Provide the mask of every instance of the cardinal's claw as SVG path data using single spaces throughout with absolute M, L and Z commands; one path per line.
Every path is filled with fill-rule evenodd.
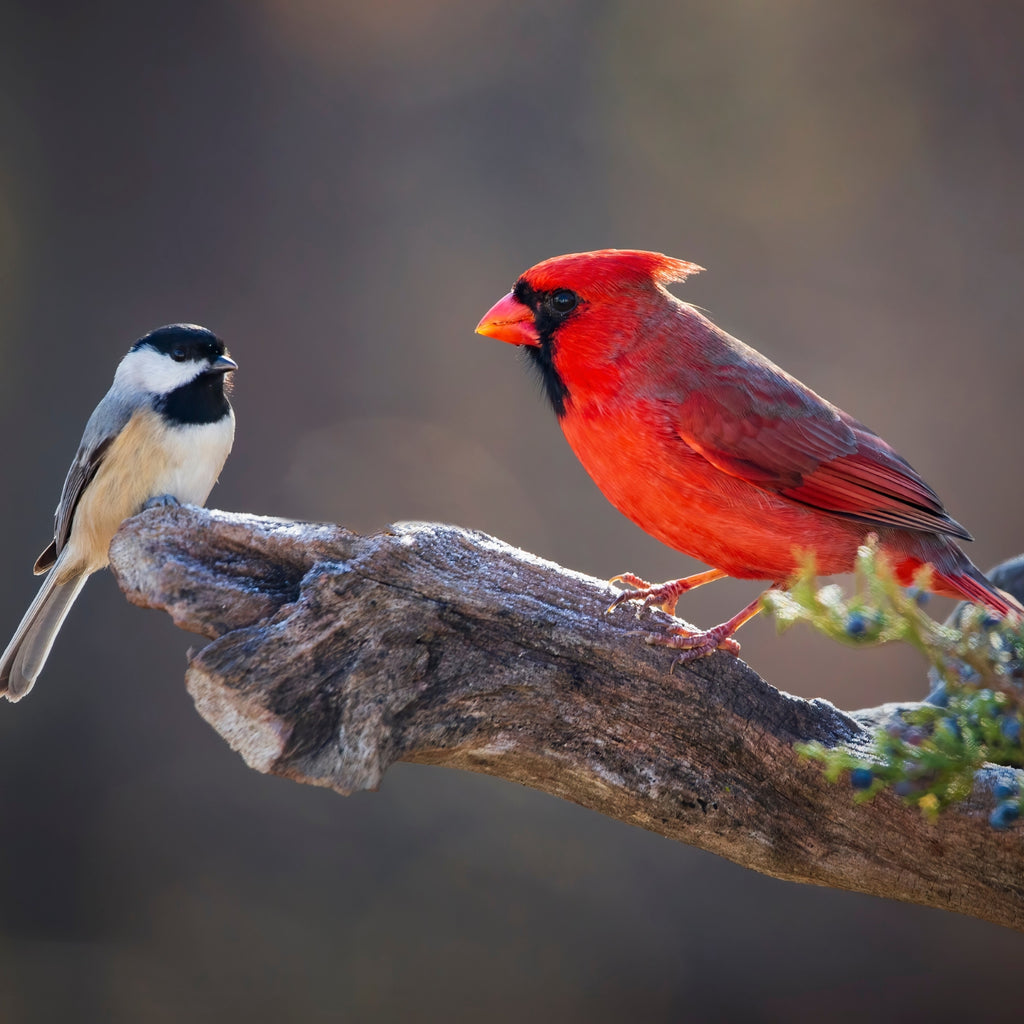
M 708 656 L 716 650 L 722 650 L 737 657 L 741 649 L 739 643 L 720 627 L 716 627 L 709 630 L 689 632 L 675 627 L 667 634 L 650 634 L 645 638 L 648 644 L 667 647 L 680 652 L 672 664 L 684 664 Z
M 643 608 L 656 607 L 674 617 L 676 604 L 682 595 L 695 588 L 723 577 L 725 573 L 721 570 L 713 569 L 684 578 L 674 580 L 658 585 L 653 585 L 632 573 L 625 573 L 613 578 L 610 583 L 622 582 L 634 587 L 634 590 L 624 591 L 617 596 L 609 608 L 609 612 L 621 604 L 631 601 L 639 602 L 638 614 Z
M 671 664 L 682 664 L 702 658 L 719 649 L 735 656 L 740 653 L 740 644 L 732 638 L 736 630 L 760 611 L 761 599 L 760 595 L 730 619 L 708 630 L 690 630 L 674 625 L 664 634 L 645 634 L 647 644 L 667 647 L 680 652 Z M 722 570 L 714 569 L 692 576 L 653 587 L 632 573 L 626 573 L 614 579 L 638 588 L 631 591 L 624 591 L 616 597 L 609 611 L 626 601 L 638 601 L 642 607 L 658 606 L 672 616 L 677 599 L 687 591 L 725 576 Z
M 621 583 L 625 583 L 638 589 L 648 589 L 652 586 L 649 582 L 630 572 L 626 572 L 615 576 L 610 579 L 609 583 L 614 584 Z
M 610 579 L 610 583 L 624 583 L 634 588 L 633 590 L 624 590 L 618 595 L 607 609 L 607 614 L 626 602 L 638 602 L 637 615 L 644 608 L 656 607 L 673 616 L 677 600 L 690 586 L 679 587 L 679 584 L 685 581 L 673 581 L 659 585 L 654 585 L 632 573 L 624 573 Z
M 636 590 L 629 590 L 623 589 L 606 609 L 605 614 L 608 614 L 625 602 L 637 599 L 641 596 L 640 592 L 650 590 L 651 584 L 634 574 L 627 572 L 614 576 L 609 580 L 609 584 L 626 584 Z

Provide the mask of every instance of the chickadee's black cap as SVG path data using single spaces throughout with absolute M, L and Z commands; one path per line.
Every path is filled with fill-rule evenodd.
M 132 347 L 132 352 L 143 347 L 148 347 L 164 354 L 186 359 L 213 359 L 224 354 L 225 346 L 222 340 L 206 328 L 192 324 L 173 324 L 158 328 L 141 337 Z

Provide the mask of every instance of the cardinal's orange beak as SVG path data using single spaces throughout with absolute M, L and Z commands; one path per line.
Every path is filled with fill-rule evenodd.
M 492 337 L 512 344 L 536 346 L 540 346 L 540 338 L 535 325 L 532 312 L 510 292 L 495 304 L 484 316 L 475 329 L 476 333 Z

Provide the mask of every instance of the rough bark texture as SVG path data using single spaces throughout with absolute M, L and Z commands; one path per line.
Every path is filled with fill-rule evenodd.
M 561 568 L 482 534 L 440 524 L 403 524 L 367 538 L 337 527 L 187 508 L 149 511 L 127 522 L 112 544 L 112 568 L 130 601 L 169 612 L 176 624 L 213 641 L 192 655 L 185 681 L 200 713 L 254 769 L 346 793 L 376 786 L 394 761 L 443 764 L 514 780 L 709 851 L 775 877 L 844 888 L 953 910 L 1024 930 L 1024 851 L 1021 830 L 998 832 L 987 826 L 992 774 L 982 773 L 971 799 L 943 814 L 936 825 L 888 794 L 855 806 L 848 786 L 826 784 L 818 765 L 799 758 L 793 744 L 812 740 L 867 749 L 870 729 L 897 711 L 895 705 L 848 714 L 821 700 L 806 701 L 781 692 L 730 655 L 718 654 L 669 673 L 670 652 L 645 645 L 641 626 L 629 608 L 603 615 L 614 592 L 608 584 Z

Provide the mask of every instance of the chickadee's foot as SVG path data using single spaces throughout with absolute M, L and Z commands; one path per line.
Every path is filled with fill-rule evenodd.
M 150 497 L 143 506 L 143 510 L 155 508 L 180 507 L 180 503 L 174 495 L 168 494 Z

